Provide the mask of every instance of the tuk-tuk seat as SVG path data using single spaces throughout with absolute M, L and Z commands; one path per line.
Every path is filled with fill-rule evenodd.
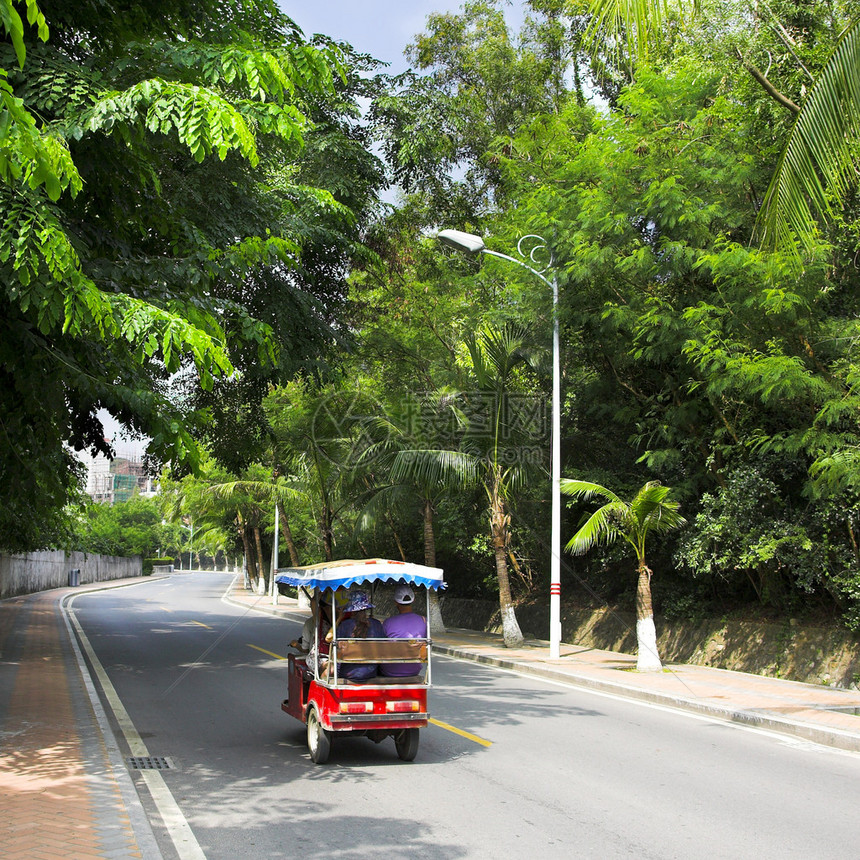
M 411 639 L 338 639 L 336 645 L 336 658 L 338 663 L 426 663 L 428 658 L 427 640 Z
M 425 685 L 425 679 L 423 675 L 414 675 L 410 676 L 378 676 L 374 679 L 374 683 L 384 685 Z
M 425 685 L 426 682 L 423 675 L 402 676 L 400 677 L 375 675 L 368 678 L 358 679 L 338 678 L 338 686 L 388 685 L 401 685 L 408 686 Z

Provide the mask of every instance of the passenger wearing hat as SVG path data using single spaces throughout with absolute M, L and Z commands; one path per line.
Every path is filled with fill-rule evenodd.
M 397 614 L 390 617 L 383 624 L 383 629 L 387 638 L 396 639 L 414 639 L 427 638 L 427 628 L 426 619 L 412 610 L 415 597 L 413 589 L 407 583 L 399 583 L 395 590 L 394 599 L 398 610 Z M 380 673 L 389 677 L 403 677 L 419 675 L 422 670 L 422 664 L 405 663 L 401 664 L 381 664 Z
M 375 618 L 369 616 L 368 612 L 373 606 L 365 592 L 361 591 L 355 591 L 344 609 L 344 613 L 350 613 L 350 617 L 346 618 L 337 625 L 337 638 L 385 638 L 385 634 L 381 623 Z M 361 680 L 373 677 L 377 674 L 378 664 L 346 664 L 338 663 L 338 677 L 347 678 L 353 680 Z

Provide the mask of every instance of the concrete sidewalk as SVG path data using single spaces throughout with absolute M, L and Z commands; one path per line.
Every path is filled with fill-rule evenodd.
M 533 640 L 516 649 L 506 648 L 498 635 L 451 628 L 447 633 L 433 636 L 433 652 L 571 684 L 601 692 L 657 704 L 786 734 L 808 741 L 860 753 L 860 692 L 852 691 L 694 665 L 668 664 L 663 673 L 640 673 L 635 670 L 636 656 L 562 644 L 560 658 L 552 661 L 549 656 L 549 642 Z M 241 606 L 298 619 L 307 616 L 307 612 L 299 609 L 295 600 L 279 596 L 277 606 L 272 606 L 271 599 L 244 591 L 241 587 L 232 589 L 228 599 Z

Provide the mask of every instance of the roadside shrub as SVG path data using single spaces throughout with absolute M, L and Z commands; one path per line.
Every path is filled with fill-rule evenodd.
M 837 607 L 850 627 L 860 599 L 860 567 L 855 537 L 858 515 L 857 500 L 846 496 L 809 500 L 800 495 L 803 480 L 799 464 L 765 459 L 739 467 L 727 476 L 726 485 L 702 497 L 700 512 L 681 536 L 675 552 L 675 562 L 698 579 L 711 580 L 723 598 L 743 601 L 753 595 L 760 605 L 783 611 L 797 611 L 816 603 Z

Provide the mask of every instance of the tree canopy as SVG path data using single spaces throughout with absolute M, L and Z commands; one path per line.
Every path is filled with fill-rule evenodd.
M 7 547 L 40 544 L 41 530 L 63 505 L 73 482 L 69 448 L 110 453 L 98 411 L 104 409 L 133 431 L 148 437 L 151 456 L 194 466 L 203 428 L 217 440 L 230 406 L 254 412 L 270 380 L 318 357 L 345 277 L 345 260 L 354 253 L 357 214 L 371 203 L 380 178 L 371 155 L 359 146 L 351 162 L 365 177 L 344 192 L 342 179 L 326 187 L 313 150 L 328 145 L 339 164 L 350 156 L 349 116 L 355 112 L 356 86 L 343 51 L 331 42 L 312 46 L 270 0 L 138 4 L 73 2 L 28 3 L 26 24 L 10 0 L 2 0 L 0 58 L 0 272 L 2 276 L 2 463 L 0 532 Z
M 276 506 L 283 540 L 301 561 L 361 555 L 437 561 L 459 596 L 500 598 L 501 610 L 545 592 L 549 574 L 548 408 L 553 311 L 550 290 L 526 269 L 486 257 L 454 256 L 433 238 L 444 227 L 482 235 L 488 249 L 514 256 L 528 234 L 548 253 L 533 263 L 558 280 L 561 341 L 563 475 L 632 499 L 642 486 L 672 487 L 687 524 L 652 540 L 655 612 L 716 611 L 752 604 L 767 612 L 815 611 L 860 625 L 858 205 L 856 177 L 856 2 L 705 0 L 696 3 L 530 0 L 520 32 L 507 26 L 502 0 L 469 0 L 458 14 L 432 14 L 410 45 L 411 71 L 386 78 L 372 59 L 322 37 L 312 44 L 269 2 L 105 4 L 0 2 L 0 156 L 3 384 L 0 535 L 10 548 L 61 543 L 77 479 L 67 447 L 105 450 L 100 408 L 151 439 L 151 456 L 174 467 L 181 515 L 204 519 L 264 577 L 269 568 Z M 600 546 L 563 568 L 563 593 L 577 600 L 634 603 L 627 566 L 616 547 Z M 516 362 L 504 367 L 504 391 L 491 385 L 492 333 L 517 332 Z M 476 446 L 478 427 L 517 427 L 507 446 Z M 565 510 L 564 543 L 577 531 L 579 508 Z M 386 182 L 398 189 L 395 205 L 379 201 Z M 182 477 L 200 459 L 199 477 Z

